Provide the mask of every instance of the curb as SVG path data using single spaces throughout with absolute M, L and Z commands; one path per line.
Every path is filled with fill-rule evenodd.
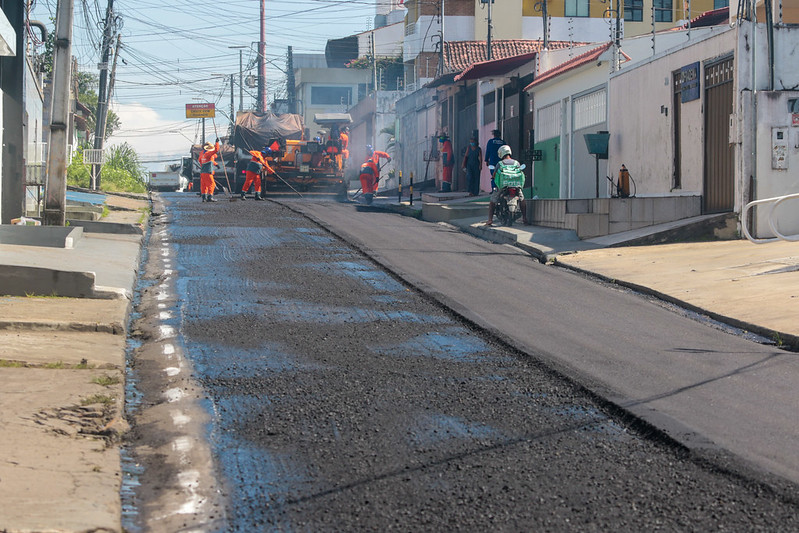
M 595 272 L 557 261 L 557 257 L 554 257 L 554 264 L 559 267 L 583 274 L 610 284 L 627 288 L 636 292 L 654 297 L 692 312 L 706 316 L 720 323 L 742 330 L 756 334 L 765 339 L 771 339 L 775 347 L 792 352 L 799 352 L 799 336 L 774 330 L 730 317 L 708 310 L 649 287 L 615 278 L 611 278 Z

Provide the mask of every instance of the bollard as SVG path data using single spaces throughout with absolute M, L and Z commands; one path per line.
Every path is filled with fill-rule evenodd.
M 409 205 L 413 206 L 413 172 L 410 173 L 409 195 L 410 201 Z
M 398 191 L 398 204 L 402 204 L 402 172 L 400 169 L 398 176 L 399 176 Z

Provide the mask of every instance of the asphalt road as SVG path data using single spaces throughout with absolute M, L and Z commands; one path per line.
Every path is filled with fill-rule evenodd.
M 162 240 L 151 240 L 147 274 L 152 280 L 141 289 L 136 333 L 142 344 L 133 355 L 132 381 L 138 385 L 129 453 L 140 467 L 133 499 L 139 512 L 127 523 L 131 530 L 152 528 L 177 515 L 180 528 L 230 531 L 425 530 L 790 530 L 799 528 L 797 503 L 787 488 L 727 471 L 718 461 L 706 462 L 597 397 L 576 380 L 582 372 L 558 361 L 561 354 L 598 361 L 606 351 L 626 346 L 669 354 L 725 349 L 726 343 L 755 352 L 753 346 L 633 296 L 539 264 L 513 249 L 484 243 L 446 228 L 389 215 L 356 212 L 351 205 L 313 202 L 300 207 L 344 233 L 423 290 L 384 270 L 357 249 L 295 211 L 269 201 L 201 203 L 194 195 L 166 195 Z M 176 423 L 177 388 L 204 407 L 209 425 Z M 535 348 L 528 355 L 503 342 L 502 323 L 530 329 Z M 650 344 L 627 331 L 628 342 L 603 340 L 627 330 L 603 319 L 609 315 L 647 329 Z M 188 506 L 173 500 L 188 472 L 192 472 L 191 493 L 204 495 Z M 662 401 L 662 391 L 648 389 L 640 405 Z M 167 442 L 195 442 L 193 456 L 180 444 L 167 452 Z M 162 344 L 172 335 L 181 363 Z M 461 301 L 441 289 L 453 285 Z M 175 309 L 173 314 L 153 314 L 152 309 Z

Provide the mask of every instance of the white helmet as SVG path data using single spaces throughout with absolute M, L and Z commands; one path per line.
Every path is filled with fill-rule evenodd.
M 507 145 L 503 145 L 498 149 L 497 154 L 499 158 L 499 159 L 503 159 L 504 157 L 508 155 L 512 155 L 512 153 L 511 148 Z

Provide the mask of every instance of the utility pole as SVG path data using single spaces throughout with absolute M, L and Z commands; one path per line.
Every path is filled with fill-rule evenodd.
M 243 48 L 249 48 L 248 46 L 240 45 L 230 46 L 227 48 L 234 49 L 239 49 L 239 111 L 243 111 Z
M 96 123 L 95 128 L 94 149 L 103 150 L 104 139 L 105 123 L 107 116 L 109 94 L 107 89 L 108 67 L 108 63 L 111 45 L 112 31 L 114 23 L 113 0 L 108 0 L 102 47 L 102 56 L 100 66 L 100 75 L 98 93 L 98 101 L 95 115 Z M 100 189 L 100 164 L 94 164 L 92 173 L 95 177 L 93 187 L 96 191 Z
M 441 0 L 440 7 L 441 21 L 440 25 L 441 33 L 440 45 L 439 58 L 439 67 L 438 69 L 439 75 L 443 75 L 445 73 L 444 66 L 444 7 L 444 1 L 446 0 Z
M 58 2 L 56 21 L 56 29 L 54 46 L 52 100 L 50 126 L 49 147 L 47 165 L 47 181 L 43 219 L 43 224 L 61 226 L 65 224 L 67 150 L 71 71 L 71 52 L 73 17 L 73 1 Z
M 296 114 L 296 83 L 294 74 L 293 59 L 293 51 L 292 46 L 288 46 L 287 71 L 287 85 L 288 107 L 288 112 L 292 114 Z
M 493 0 L 488 0 L 487 5 L 487 12 L 488 16 L 487 21 L 488 21 L 487 30 L 487 45 L 486 49 L 487 53 L 486 58 L 489 62 L 492 58 L 492 44 L 491 40 L 492 34 L 492 6 Z
M 371 56 L 373 85 L 373 89 L 376 93 L 378 89 L 377 82 L 377 71 L 376 58 L 375 56 L 376 52 L 375 48 L 374 31 L 370 32 L 370 40 Z
M 114 53 L 114 57 L 108 84 L 107 99 L 107 104 L 104 110 L 104 116 L 102 122 L 102 126 L 101 137 L 104 139 L 106 131 L 107 119 L 110 99 L 113 93 L 115 82 L 115 77 L 119 53 L 121 49 L 121 34 L 117 34 L 117 39 Z
M 230 138 L 232 139 L 234 131 L 235 119 L 234 96 L 234 76 L 232 73 L 230 76 Z
M 259 70 L 258 93 L 258 103 L 257 110 L 260 112 L 266 112 L 266 62 L 265 57 L 266 45 L 265 41 L 266 37 L 265 8 L 265 0 L 260 0 L 260 39 L 258 47 L 258 64 Z
M 549 38 L 549 26 L 547 6 L 547 0 L 542 0 L 542 7 L 543 29 L 543 48 L 548 50 Z

